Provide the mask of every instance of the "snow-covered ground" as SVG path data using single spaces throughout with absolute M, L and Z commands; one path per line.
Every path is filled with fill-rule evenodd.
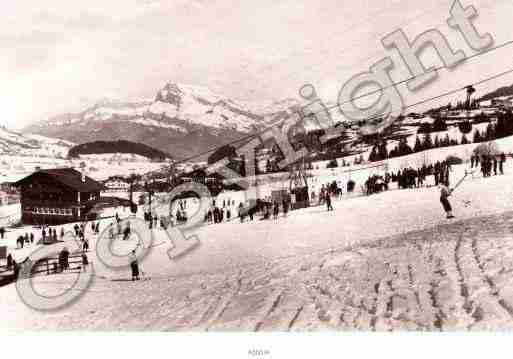
M 0 326 L 8 330 L 37 329 L 250 330 L 395 329 L 503 329 L 512 327 L 513 289 L 510 278 L 513 270 L 513 238 L 511 234 L 513 190 L 513 170 L 508 162 L 505 175 L 484 179 L 480 175 L 470 176 L 451 198 L 457 220 L 445 220 L 435 187 L 410 190 L 394 190 L 376 195 L 334 201 L 335 211 L 327 213 L 324 207 L 315 207 L 291 212 L 287 218 L 246 223 L 231 222 L 201 227 L 190 233 L 197 235 L 201 245 L 178 260 L 170 260 L 167 255 L 169 239 L 163 229 L 154 230 L 154 246 L 141 264 L 142 269 L 152 280 L 133 283 L 117 280 L 129 277 L 129 270 L 113 271 L 103 265 L 92 251 L 89 255 L 97 275 L 92 285 L 77 302 L 59 311 L 45 314 L 25 307 L 18 297 L 14 285 L 1 288 L 0 309 L 3 314 Z M 54 292 L 71 283 L 75 275 L 67 274 L 38 278 L 35 283 L 43 290 Z M 456 166 L 451 174 L 453 183 L 463 175 L 466 166 Z M 15 237 L 26 228 L 7 233 L 10 249 Z M 127 251 L 138 242 L 133 238 L 119 245 Z M 23 257 L 27 253 L 14 250 L 15 256 Z M 87 233 L 94 247 L 96 236 Z M 111 221 L 106 219 L 101 225 L 103 230 Z
M 153 162 L 141 156 L 126 154 L 114 154 L 88 155 L 75 159 L 71 159 L 44 157 L 33 155 L 19 156 L 21 155 L 4 155 L 0 154 L 0 183 L 9 182 L 14 182 L 30 174 L 38 169 L 43 169 L 67 167 L 71 167 L 84 172 L 90 177 L 96 180 L 104 180 L 112 176 L 128 176 L 133 173 L 136 174 L 143 174 L 161 169 L 165 163 L 161 162 Z

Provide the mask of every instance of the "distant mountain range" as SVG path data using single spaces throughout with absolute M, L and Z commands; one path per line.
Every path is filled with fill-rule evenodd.
M 204 87 L 169 83 L 157 92 L 154 99 L 129 102 L 105 99 L 85 109 L 81 112 L 61 114 L 27 127 L 22 132 L 45 136 L 47 143 L 49 137 L 58 139 L 53 142 L 63 140 L 61 145 L 70 148 L 75 144 L 81 144 L 99 141 L 114 141 L 123 140 L 146 145 L 169 155 L 178 160 L 200 153 L 241 138 L 267 127 L 289 115 L 300 107 L 300 102 L 294 99 L 265 103 L 241 103 L 215 93 Z M 14 148 L 24 147 L 36 149 L 43 144 L 42 137 L 38 140 L 32 135 L 28 137 L 23 137 Z M 500 88 L 481 97 L 481 100 L 513 95 L 513 85 Z M 9 136 L 3 136 L 3 140 L 0 132 L 0 152 L 3 148 L 9 148 Z M 209 154 L 209 152 L 195 161 L 205 160 Z
M 257 106 L 242 104 L 217 94 L 204 87 L 168 83 L 158 92 L 153 100 L 144 100 L 137 102 L 126 102 L 111 100 L 103 100 L 79 113 L 67 113 L 55 116 L 47 120 L 28 126 L 24 131 L 74 142 L 79 144 L 97 141 L 125 140 L 144 144 L 168 153 L 176 159 L 180 159 L 242 137 L 255 131 L 269 126 L 275 115 L 285 114 L 287 109 L 298 104 L 292 99 Z

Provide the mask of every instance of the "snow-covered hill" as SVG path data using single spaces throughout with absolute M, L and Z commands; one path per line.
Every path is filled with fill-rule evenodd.
M 69 149 L 74 146 L 74 143 L 60 139 L 51 138 L 40 135 L 28 134 L 24 134 L 9 130 L 4 127 L 0 127 L 0 154 L 8 154 L 25 155 L 30 156 L 34 155 L 42 157 L 59 157 L 63 158 L 66 156 Z

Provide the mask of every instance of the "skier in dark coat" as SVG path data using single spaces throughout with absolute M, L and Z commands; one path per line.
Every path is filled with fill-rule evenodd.
M 132 281 L 141 279 L 139 277 L 139 267 L 135 250 L 133 250 L 130 256 L 130 264 L 132 275 Z
M 88 240 L 84 239 L 83 244 L 83 252 L 87 252 L 89 249 L 89 244 Z
M 331 196 L 330 196 L 329 192 L 326 192 L 325 198 L 327 206 L 327 210 L 329 211 L 333 211 Z
M 88 264 L 89 266 L 89 261 L 87 256 L 84 252 L 82 255 L 82 270 L 85 272 L 87 272 Z
M 286 217 L 288 213 L 289 208 L 289 204 L 287 200 L 285 199 L 284 198 L 282 202 L 283 212 L 283 216 Z
M 11 270 L 13 265 L 13 260 L 14 262 L 12 255 L 9 253 L 7 257 L 7 270 Z
M 123 240 L 128 240 L 130 236 L 131 233 L 130 222 L 127 222 L 127 224 L 124 230 L 123 235 Z
M 448 188 L 445 184 L 441 183 L 439 186 L 440 190 L 440 201 L 443 207 L 445 212 L 448 219 L 454 218 L 453 214 L 452 213 L 452 207 L 448 199 L 452 193 L 452 190 Z
M 69 269 L 69 257 L 70 253 L 67 248 L 65 248 L 60 252 L 59 259 L 61 266 L 61 271 L 63 271 Z

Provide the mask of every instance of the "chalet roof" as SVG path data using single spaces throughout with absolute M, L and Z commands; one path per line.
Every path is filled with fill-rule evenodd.
M 49 177 L 58 182 L 74 190 L 81 192 L 97 192 L 105 189 L 104 185 L 85 175 L 84 181 L 82 181 L 82 173 L 72 168 L 59 168 L 57 169 L 46 169 L 37 171 L 13 184 L 17 186 L 28 183 L 36 176 L 40 176 L 41 175 Z

